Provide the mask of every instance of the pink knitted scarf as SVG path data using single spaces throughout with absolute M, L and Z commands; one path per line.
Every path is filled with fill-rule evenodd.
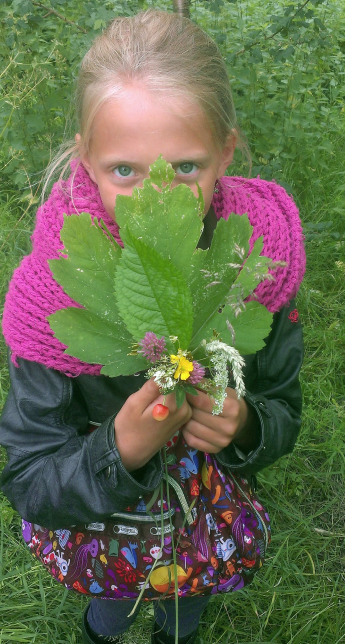
M 47 260 L 59 257 L 58 250 L 63 248 L 60 236 L 64 212 L 68 215 L 85 211 L 103 219 L 118 243 L 122 245 L 117 224 L 109 217 L 104 208 L 96 185 L 91 180 L 82 165 L 78 165 L 71 190 L 71 179 L 54 185 L 50 198 L 38 210 L 35 229 L 32 236 L 33 248 L 31 254 L 25 257 L 14 273 L 6 299 L 3 320 L 3 333 L 11 352 L 12 360 L 15 364 L 18 357 L 37 362 L 73 377 L 83 374 L 99 375 L 101 366 L 85 363 L 64 353 L 65 345 L 55 338 L 47 320 L 47 316 L 60 309 L 76 304 L 53 279 Z M 283 188 L 276 184 L 258 179 L 246 179 L 239 177 L 224 177 L 219 183 L 219 192 L 215 195 L 212 203 L 217 219 L 226 218 L 233 212 L 240 215 L 247 213 L 254 230 L 251 241 L 251 249 L 258 236 L 264 235 L 264 254 L 275 260 L 284 260 L 288 266 L 276 269 L 274 282 L 264 281 L 256 289 L 257 298 L 272 312 L 278 311 L 296 295 L 305 270 L 305 258 L 301 226 L 296 206 Z

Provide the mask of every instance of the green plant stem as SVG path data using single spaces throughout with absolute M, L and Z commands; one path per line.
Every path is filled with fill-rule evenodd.
M 175 602 L 175 644 L 178 644 L 178 630 L 179 626 L 178 621 L 178 576 L 177 572 L 176 551 L 173 535 L 173 526 L 171 516 L 169 517 L 172 539 L 172 550 L 175 576 L 174 580 Z M 168 511 L 170 511 L 170 499 L 169 480 L 168 467 L 165 448 L 163 448 L 163 455 L 165 471 L 166 486 L 167 492 L 167 499 Z
M 68 19 L 64 16 L 55 10 L 39 2 L 32 0 L 32 4 L 47 11 L 49 16 L 49 14 L 53 14 L 61 20 L 68 24 L 74 26 L 80 31 L 85 34 L 89 33 L 85 29 L 81 27 L 75 22 Z

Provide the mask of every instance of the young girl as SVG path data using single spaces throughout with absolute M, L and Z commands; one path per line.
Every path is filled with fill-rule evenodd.
M 223 177 L 240 139 L 224 61 L 214 42 L 188 19 L 161 11 L 148 11 L 131 18 L 118 18 L 98 37 L 82 62 L 77 91 L 78 134 L 54 167 L 66 160 L 70 171 L 69 179 L 56 182 L 50 196 L 38 212 L 31 253 L 12 276 L 2 326 L 10 352 L 11 388 L 1 420 L 0 441 L 7 448 L 8 462 L 1 476 L 2 489 L 23 518 L 23 536 L 30 548 L 55 577 L 70 588 L 93 596 L 83 618 L 84 643 L 119 642 L 137 615 L 138 608 L 128 617 L 137 595 L 128 589 L 133 581 L 139 590 L 145 578 L 143 573 L 162 552 L 146 538 L 134 544 L 138 517 L 157 489 L 163 477 L 161 451 L 167 444 L 180 465 L 180 490 L 193 478 L 194 492 L 209 485 L 201 465 L 210 457 L 220 481 L 222 471 L 249 476 L 292 450 L 300 427 L 301 399 L 298 377 L 302 359 L 302 336 L 294 301 L 305 267 L 301 229 L 296 206 L 279 185 L 261 180 Z M 87 364 L 67 355 L 48 325 L 47 316 L 72 302 L 51 275 L 47 260 L 58 257 L 63 216 L 85 211 L 102 218 L 120 245 L 122 240 L 116 222 L 116 196 L 129 195 L 148 176 L 150 166 L 161 154 L 176 171 L 175 184 L 186 183 L 196 195 L 200 185 L 205 203 L 204 229 L 199 246 L 208 248 L 218 218 L 247 213 L 254 230 L 252 241 L 264 236 L 264 254 L 286 263 L 275 271 L 275 280 L 260 283 L 255 296 L 274 314 L 274 321 L 264 349 L 245 359 L 246 396 L 238 400 L 234 388 L 230 387 L 220 416 L 212 415 L 212 403 L 206 393 L 188 397 L 179 410 L 171 393 L 165 402 L 171 412 L 163 422 L 152 420 L 152 408 L 163 399 L 155 382 L 142 375 L 110 378 L 100 375 L 100 366 Z M 188 585 L 188 559 L 192 557 L 187 533 L 184 529 L 179 570 L 186 584 L 180 585 L 178 642 L 195 642 L 200 616 L 210 596 L 202 592 L 202 583 L 217 592 L 243 587 L 243 575 L 235 574 L 236 542 L 220 536 L 232 519 L 223 515 L 222 524 L 210 516 L 193 516 L 206 549 L 196 551 L 202 566 L 212 530 L 219 537 L 200 586 Z M 175 601 L 156 602 L 152 643 L 175 642 Z M 239 533 L 250 543 L 251 527 L 248 517 L 253 514 L 244 511 Z M 164 539 L 165 557 L 171 557 L 171 536 Z M 157 580 L 153 599 L 165 594 Z

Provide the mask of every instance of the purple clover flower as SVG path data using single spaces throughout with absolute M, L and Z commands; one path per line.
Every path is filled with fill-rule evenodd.
M 193 361 L 193 370 L 190 375 L 188 381 L 190 384 L 195 385 L 199 383 L 204 378 L 205 374 L 205 369 L 202 365 L 195 361 Z
M 141 348 L 138 351 L 138 353 L 142 353 L 149 362 L 154 363 L 161 359 L 163 353 L 166 347 L 164 335 L 160 340 L 153 332 L 147 332 L 142 340 L 141 339 L 138 343 Z

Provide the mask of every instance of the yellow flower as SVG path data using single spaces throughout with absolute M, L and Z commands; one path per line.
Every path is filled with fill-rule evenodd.
M 176 379 L 187 380 L 190 376 L 190 374 L 193 370 L 193 363 L 186 358 L 182 353 L 180 348 L 177 355 L 170 355 L 170 359 L 172 364 L 177 364 L 177 367 L 173 377 Z

